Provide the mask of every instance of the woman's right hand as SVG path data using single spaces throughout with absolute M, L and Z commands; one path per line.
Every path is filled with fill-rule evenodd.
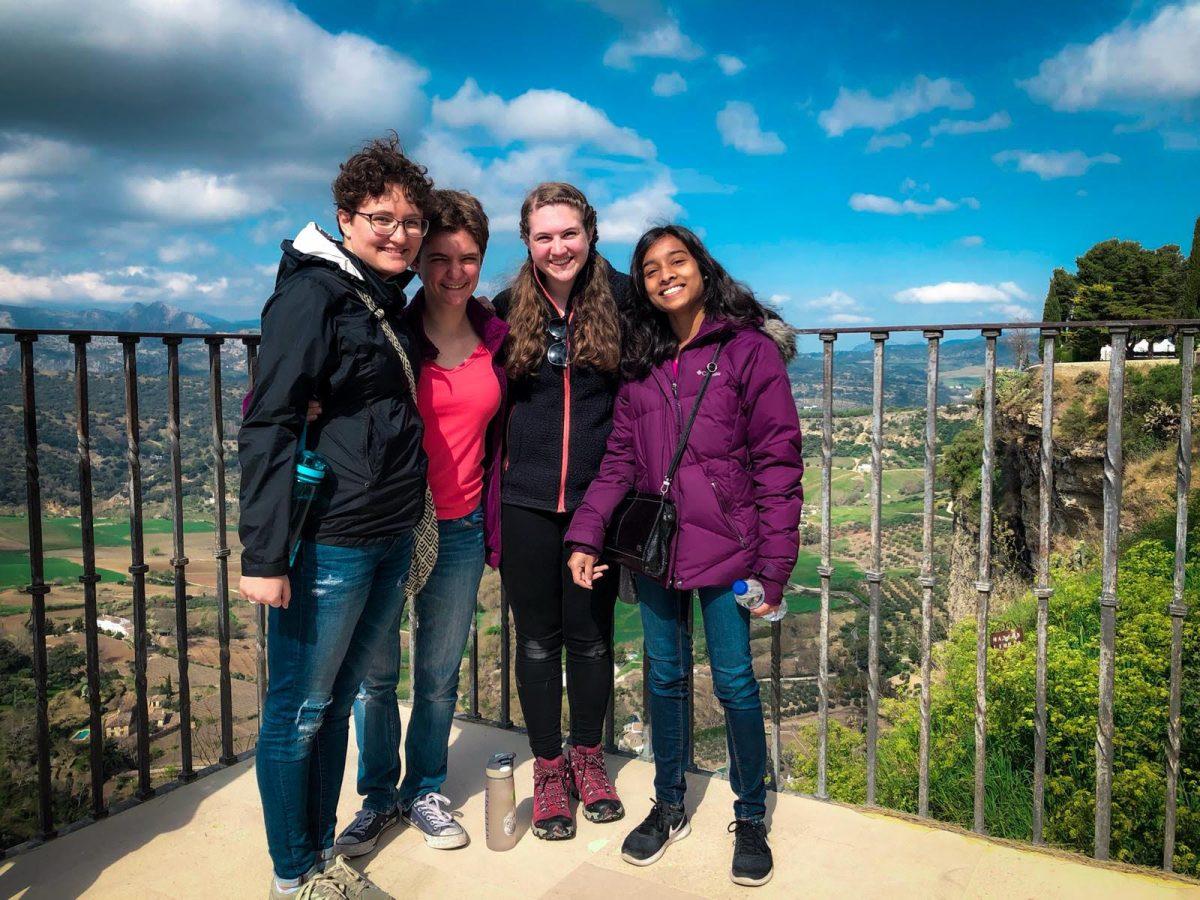
M 568 568 L 576 585 L 586 589 L 592 589 L 594 580 L 599 579 L 608 568 L 608 565 L 597 565 L 597 557 L 581 551 L 575 551 L 570 556 L 567 563 Z
M 272 576 L 266 577 L 242 576 L 239 581 L 238 589 L 243 598 L 252 603 L 287 609 L 290 601 L 290 583 L 287 576 Z
M 311 424 L 319 418 L 323 410 L 319 402 L 315 400 L 309 400 L 306 412 L 306 423 Z

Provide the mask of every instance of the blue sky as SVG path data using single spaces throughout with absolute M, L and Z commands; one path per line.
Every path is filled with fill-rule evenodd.
M 650 223 L 674 218 L 700 231 L 726 266 L 801 327 L 1038 318 L 1050 272 L 1106 237 L 1189 246 L 1200 194 L 1200 2 L 1158 3 L 864 3 L 834 5 L 692 2 L 673 5 L 606 0 L 374 3 L 213 0 L 204 4 L 45 1 L 0 7 L 0 304 L 99 306 L 153 300 L 236 319 L 254 318 L 270 290 L 280 241 L 312 219 L 333 228 L 327 188 L 339 161 L 362 140 L 393 127 L 441 185 L 471 190 L 482 198 L 494 224 L 483 288 L 497 291 L 523 257 L 514 226 L 520 198 L 536 181 L 559 177 L 580 184 L 600 211 L 601 249 L 624 269 L 635 237 Z

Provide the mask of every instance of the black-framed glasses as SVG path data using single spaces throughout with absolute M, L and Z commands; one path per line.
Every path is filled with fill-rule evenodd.
M 353 216 L 362 216 L 368 220 L 374 233 L 379 236 L 393 236 L 402 226 L 406 235 L 412 237 L 424 237 L 428 232 L 430 224 L 428 219 L 414 218 L 398 219 L 386 213 L 380 213 L 368 214 L 356 211 L 348 211 Z
M 545 329 L 551 340 L 547 347 L 546 356 L 547 360 L 550 364 L 560 368 L 565 368 L 568 364 L 569 353 L 568 348 L 569 326 L 567 320 L 563 317 L 556 317 L 548 322 Z

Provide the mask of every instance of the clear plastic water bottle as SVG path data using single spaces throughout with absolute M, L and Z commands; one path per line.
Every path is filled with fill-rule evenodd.
M 297 458 L 294 477 L 289 523 L 289 543 L 291 548 L 289 560 L 289 565 L 294 564 L 301 542 L 301 535 L 310 507 L 318 495 L 322 481 L 327 471 L 327 464 L 321 456 L 312 451 L 302 450 Z
M 762 584 L 755 578 L 734 581 L 732 588 L 736 601 L 742 606 L 752 611 L 765 603 L 765 593 Z M 781 621 L 787 612 L 786 600 L 782 600 L 774 611 L 761 618 L 771 623 Z

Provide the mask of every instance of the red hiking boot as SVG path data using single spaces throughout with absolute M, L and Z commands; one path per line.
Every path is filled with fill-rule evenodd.
M 600 746 L 588 747 L 577 745 L 571 748 L 570 766 L 572 775 L 572 794 L 582 802 L 585 817 L 591 821 L 600 823 L 620 820 L 624 814 L 624 809 L 616 791 L 607 774 L 604 755 Z
M 532 821 L 532 829 L 535 836 L 547 840 L 563 840 L 575 837 L 576 827 L 569 805 L 569 791 L 570 769 L 565 756 L 561 755 L 552 761 L 535 756 L 534 767 L 534 805 Z

